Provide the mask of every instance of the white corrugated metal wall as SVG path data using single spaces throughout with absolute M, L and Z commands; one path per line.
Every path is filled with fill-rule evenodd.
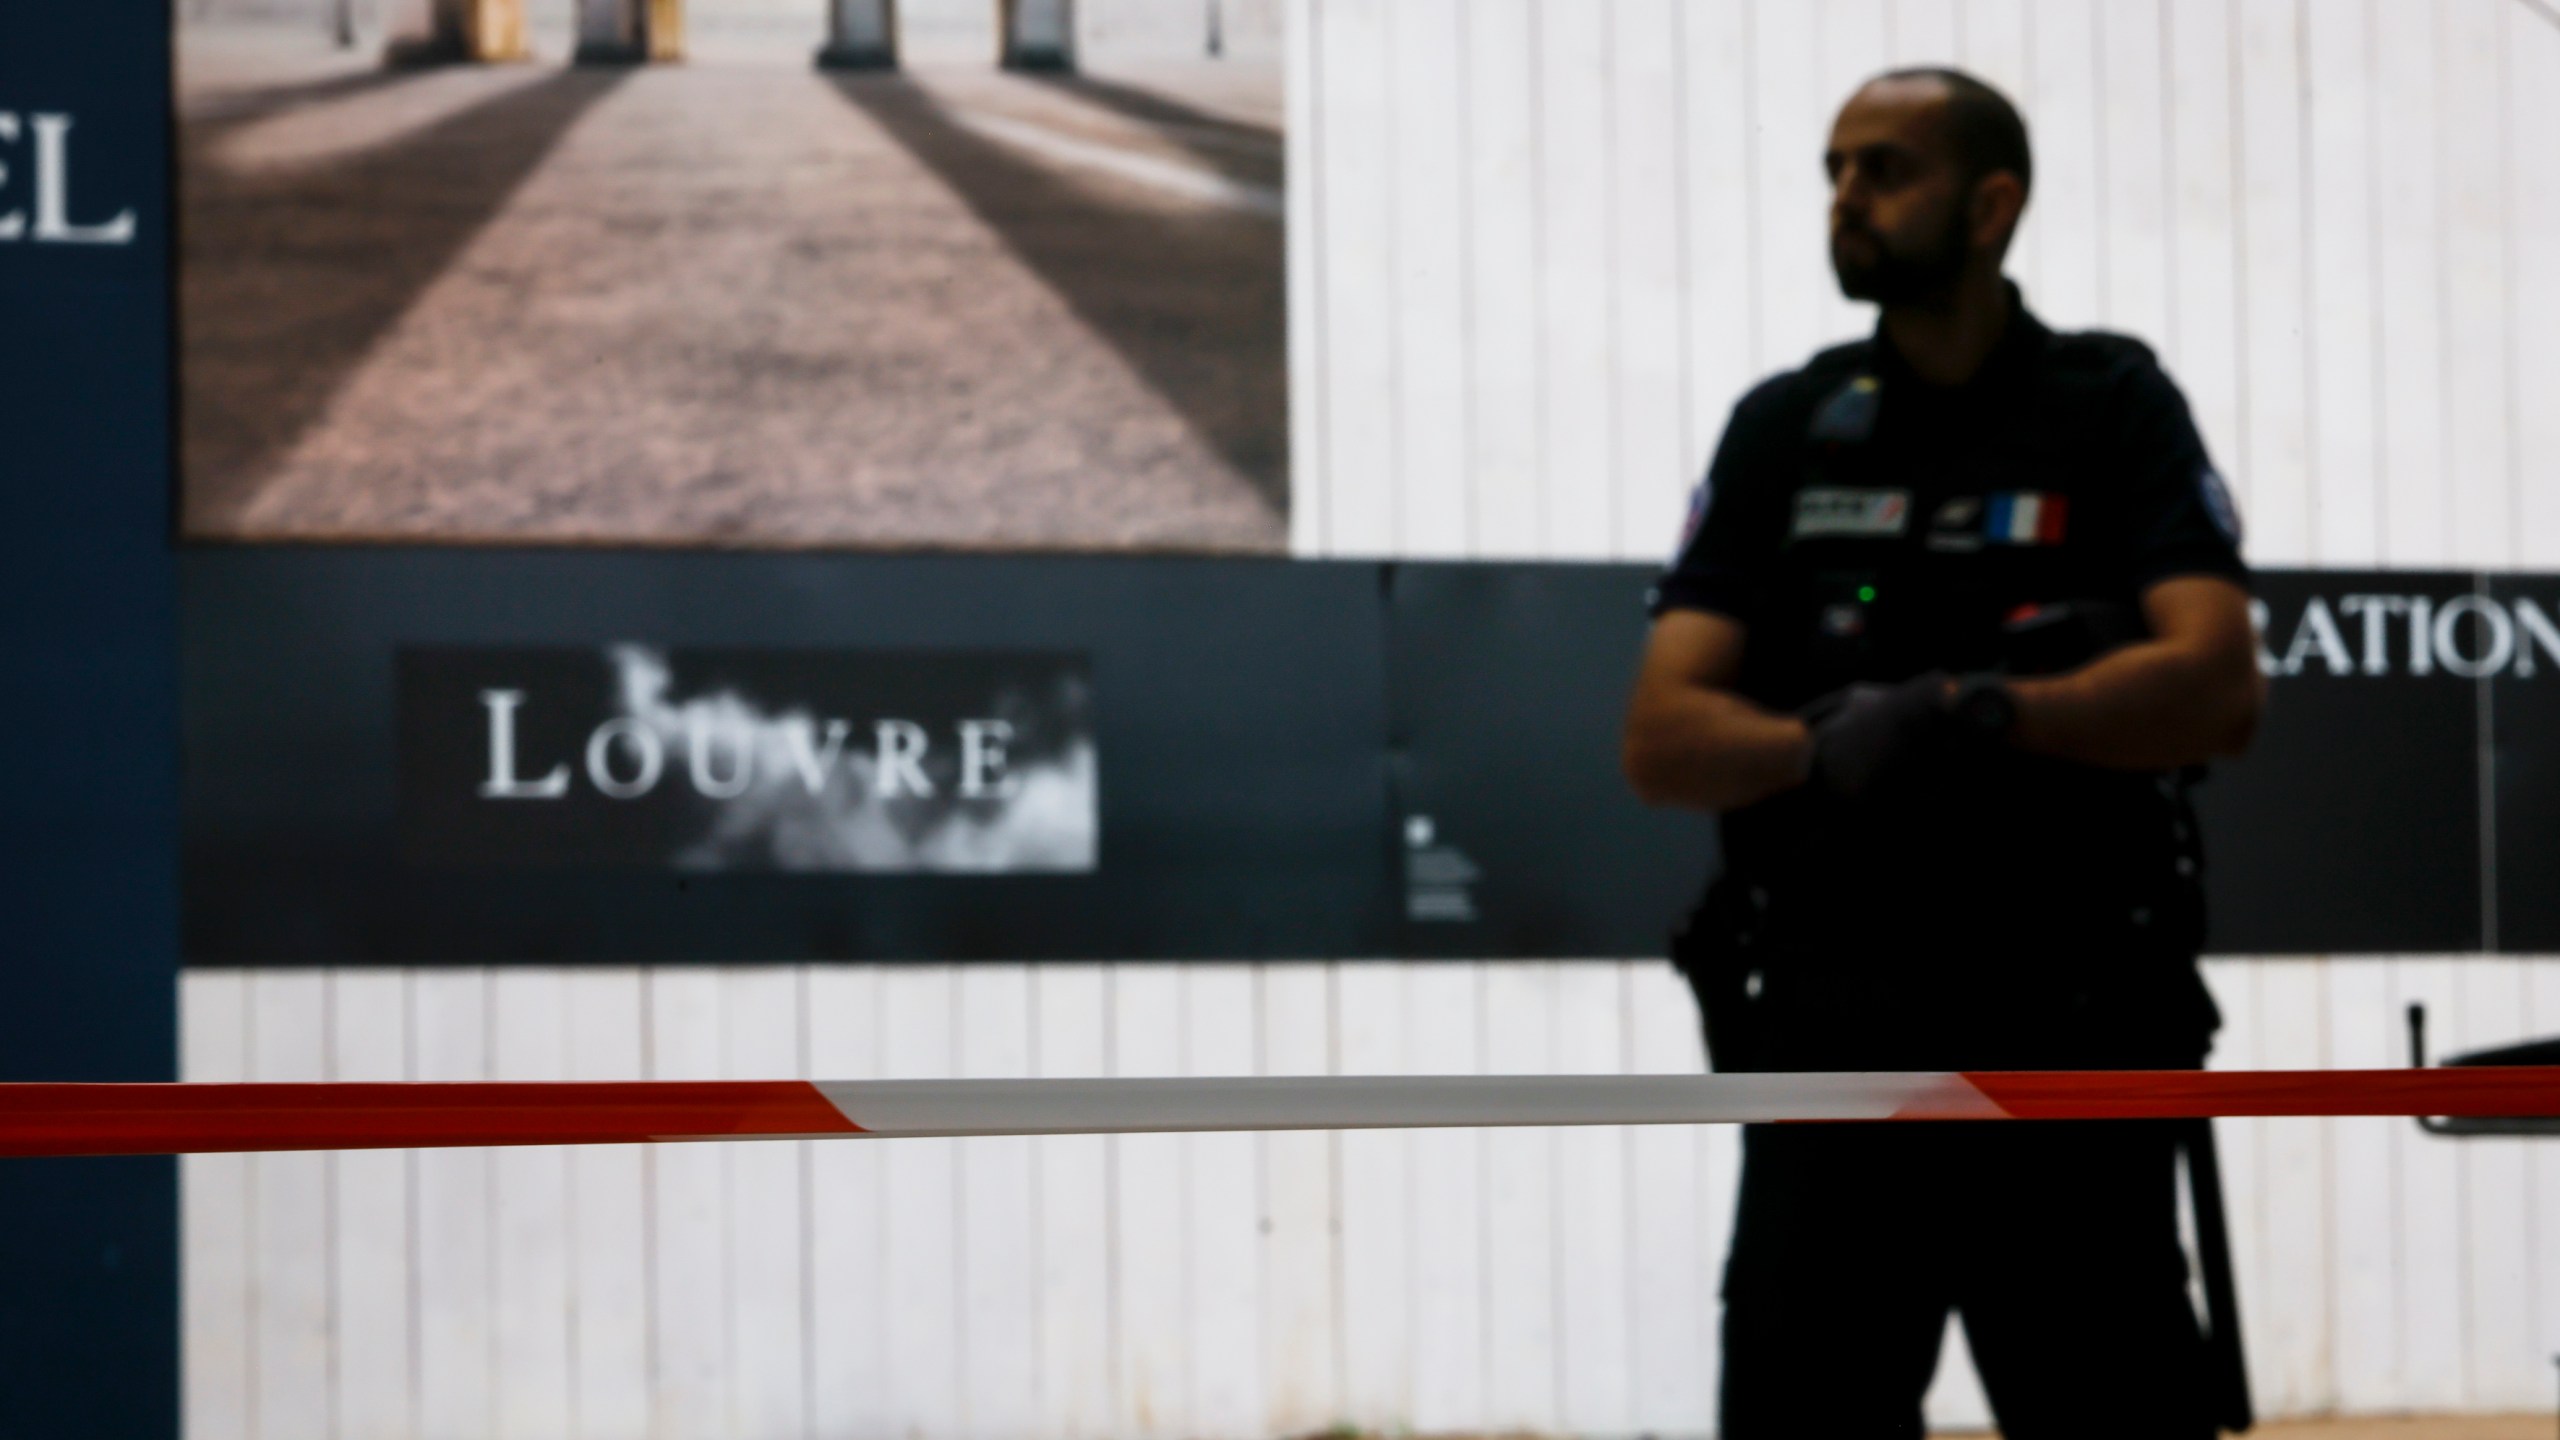
M 2016 268 L 2047 318 L 2146 334 L 2186 385 L 2268 565 L 2560 567 L 2560 158 L 2560 24 L 2525 0 L 1296 0 L 1289 11 L 1296 546 L 1304 555 L 1658 556 L 1730 399 L 1753 378 L 1863 325 L 1831 292 L 1821 250 L 1820 133 L 1853 81 L 1886 63 L 1954 59 L 2013 89 L 2035 123 L 2042 174 Z M 206 1157 L 185 1163 L 190 1436 L 1258 1436 L 1326 1426 L 1700 1434 L 1711 1416 L 1715 1269 L 1734 1166 L 1730 1132 L 1602 1129 Z M 1686 1070 L 1699 1059 L 1685 994 L 1656 961 L 1573 963 L 201 971 L 185 979 L 185 1075 L 197 1079 Z M 2432 1141 L 2393 1121 L 2234 1123 L 2223 1131 L 2254 1368 L 2264 1411 L 2537 1408 L 2560 1332 L 2560 1146 Z M 2214 962 L 2227 1066 L 2392 1065 L 2404 1001 L 2428 1000 L 2447 1048 L 2560 1030 L 2560 961 L 2420 956 Z M 1942 1424 L 1980 1420 L 1980 1397 L 1952 1356 L 1932 1404 Z

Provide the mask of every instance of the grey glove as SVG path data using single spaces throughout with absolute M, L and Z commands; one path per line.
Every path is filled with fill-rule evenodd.
M 1811 729 L 1813 755 L 1809 786 L 1836 799 L 1863 798 L 1949 738 L 1953 729 L 1949 699 L 1954 687 L 1949 674 L 1933 670 L 1896 684 L 1858 683 L 1818 699 L 1801 713 Z

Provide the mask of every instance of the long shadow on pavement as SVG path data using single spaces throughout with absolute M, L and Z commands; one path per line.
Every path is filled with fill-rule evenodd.
M 377 341 L 492 219 L 575 121 L 621 82 L 628 71 L 570 70 L 498 95 L 384 146 L 313 167 L 240 174 L 211 159 L 207 148 L 225 126 L 190 126 L 182 138 L 180 303 L 184 527 L 192 535 L 234 536 L 268 469 L 314 423 Z
M 829 78 L 846 99 L 937 175 L 1056 293 L 1282 515 L 1287 513 L 1287 429 L 1283 235 L 1269 217 L 1206 207 L 1191 212 L 1117 207 L 1096 189 L 956 123 L 932 96 L 907 78 L 892 75 L 837 75 Z
M 424 68 L 369 67 L 303 80 L 217 91 L 193 102 L 181 95 L 179 121 L 187 144 L 197 143 L 212 131 L 236 128 L 285 110 L 387 88 L 422 79 L 435 72 Z
M 1150 128 L 1226 178 L 1244 183 L 1279 186 L 1281 179 L 1283 140 L 1279 130 L 1204 110 L 1147 88 L 1089 75 L 1030 72 L 1023 77 Z

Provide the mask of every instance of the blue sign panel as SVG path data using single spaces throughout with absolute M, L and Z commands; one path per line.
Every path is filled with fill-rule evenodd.
M 0 495 L 0 695 L 18 752 L 0 878 L 0 1079 L 134 1081 L 175 1079 L 176 859 L 176 661 L 171 545 L 167 11 L 151 0 L 0 6 Z M 174 1436 L 178 1431 L 176 1172 L 169 1160 L 12 1161 L 0 1179 L 0 1434 Z

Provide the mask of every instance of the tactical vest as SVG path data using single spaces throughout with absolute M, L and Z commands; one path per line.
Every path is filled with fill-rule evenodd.
M 2081 1025 L 2204 1035 L 2214 1023 L 2191 963 L 2202 939 L 2201 859 L 2186 774 L 2112 771 L 1988 747 L 1955 755 L 1855 805 L 1796 790 L 1725 817 L 1725 902 L 1745 915 L 1771 964 L 1765 979 L 1775 1010 L 1811 1027 L 1904 1027 L 2014 1035 L 2025 1025 L 2058 1037 Z M 1959 393 L 1925 392 L 1900 412 L 1869 346 L 1830 352 L 1801 375 L 1811 394 L 1784 501 L 1784 532 L 1753 596 L 1739 690 L 1767 707 L 1789 711 L 1854 681 L 1894 682 L 1930 670 L 2040 674 L 2069 669 L 2140 634 L 2138 598 L 2086 521 L 2108 472 L 2070 387 L 2023 360 Z

